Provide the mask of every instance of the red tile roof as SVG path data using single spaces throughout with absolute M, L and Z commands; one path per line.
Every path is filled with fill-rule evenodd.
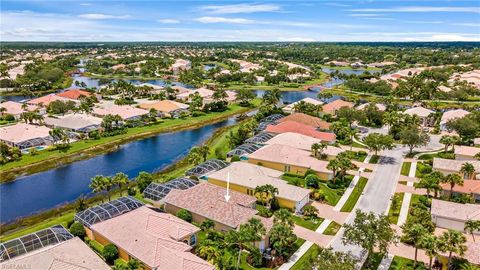
M 325 132 L 318 131 L 315 127 L 301 123 L 293 121 L 285 121 L 275 125 L 268 125 L 265 131 L 267 132 L 274 133 L 278 134 L 288 132 L 292 132 L 316 138 L 323 141 L 330 142 L 334 142 L 337 136 L 333 133 Z
M 353 103 L 341 100 L 342 99 L 338 99 L 336 100 L 331 102 L 327 104 L 323 105 L 322 110 L 326 113 L 334 114 L 337 110 L 343 107 L 347 107 L 351 108 L 355 105 Z
M 78 89 L 71 89 L 73 90 L 68 90 L 57 94 L 57 96 L 63 97 L 66 98 L 78 100 L 79 98 L 83 96 L 87 97 L 93 95 L 90 92 Z
M 463 186 L 458 185 L 454 185 L 453 192 L 459 193 L 470 194 L 480 194 L 480 181 L 478 180 L 464 180 L 464 182 Z M 450 191 L 450 184 L 446 183 L 440 184 L 445 191 Z
M 232 228 L 236 228 L 251 218 L 255 216 L 257 210 L 250 207 L 256 200 L 256 198 L 245 194 L 230 190 L 230 199 L 227 203 L 224 197 L 226 194 L 226 189 L 222 187 L 208 183 L 203 183 L 186 190 L 173 190 L 163 199 L 166 205 L 170 204 L 177 207 L 186 209 L 191 212 L 228 226 Z
M 326 130 L 330 128 L 330 124 L 327 122 L 317 117 L 312 116 L 302 113 L 294 113 L 292 114 L 287 116 L 279 120 L 279 122 L 292 121 L 293 121 L 318 128 L 324 130 Z

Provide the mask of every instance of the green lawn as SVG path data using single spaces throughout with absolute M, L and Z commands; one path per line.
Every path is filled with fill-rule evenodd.
M 395 210 L 391 207 L 390 207 L 388 215 L 388 218 L 391 224 L 397 224 L 404 196 L 404 193 L 395 193 L 394 196 L 396 196 L 398 201 L 398 205 L 396 209 Z
M 315 258 L 317 257 L 321 250 L 321 248 L 315 244 L 313 244 L 301 258 L 294 264 L 290 270 L 301 270 L 312 269 L 312 266 L 311 261 Z M 328 269 L 323 269 L 326 270 Z
M 74 215 L 74 211 L 69 211 L 71 212 L 68 212 L 63 215 L 46 220 L 45 220 L 40 223 L 12 232 L 7 235 L 3 236 L 5 235 L 0 236 L 0 241 L 3 242 L 16 238 L 20 237 L 24 235 L 28 234 L 56 225 L 60 224 L 66 227 L 68 222 L 73 220 Z
M 84 140 L 76 142 L 70 144 L 70 148 L 66 151 L 59 151 L 53 148 L 38 152 L 38 154 L 33 156 L 29 154 L 22 156 L 21 160 L 7 163 L 7 164 L 1 166 L 0 172 L 3 172 L 36 163 L 43 162 L 55 163 L 60 159 L 84 150 L 102 150 L 102 146 L 108 144 L 120 144 L 132 139 L 144 137 L 159 133 L 164 132 L 199 126 L 209 122 L 213 122 L 220 119 L 247 111 L 252 108 L 244 107 L 237 104 L 232 104 L 226 112 L 216 112 L 210 113 L 196 117 L 189 117 L 185 119 L 165 119 L 156 124 L 139 127 L 128 128 L 127 133 L 115 136 L 107 137 L 103 137 L 98 140 Z M 260 99 L 255 99 L 253 103 L 255 107 L 260 104 Z
M 413 266 L 414 261 L 409 259 L 397 256 L 394 256 L 393 260 L 390 266 L 389 270 L 410 270 L 414 269 L 421 270 L 427 269 L 424 265 L 423 263 L 418 263 L 417 267 L 415 269 Z
M 442 158 L 447 159 L 455 159 L 455 155 L 454 155 L 453 151 L 449 151 L 447 152 L 443 152 L 428 154 L 424 154 L 418 157 L 419 160 L 433 160 L 434 157 Z
M 410 169 L 411 165 L 411 162 L 403 162 L 401 170 L 401 175 L 408 176 L 409 174 Z
M 374 155 L 370 158 L 369 163 L 372 164 L 377 164 L 379 160 L 380 156 L 376 155 Z
M 304 187 L 305 185 L 305 179 L 300 175 L 296 176 L 289 174 L 285 174 L 281 176 L 281 180 L 282 179 L 288 182 L 289 184 L 297 186 Z
M 364 264 L 361 269 L 364 270 L 377 270 L 383 258 L 383 254 L 377 253 L 372 253 L 374 254 L 369 254 L 369 255 L 365 263 Z
M 332 221 L 326 229 L 323 234 L 328 235 L 336 235 L 339 230 L 340 230 L 341 226 L 341 225 L 333 221 Z
M 341 194 L 337 193 L 337 190 L 329 188 L 326 184 L 322 183 L 319 186 L 319 190 L 321 190 L 325 197 L 325 200 L 328 205 L 334 206 L 337 204 L 341 197 L 344 191 L 342 188 L 341 192 L 342 190 Z
M 351 212 L 355 206 L 365 187 L 368 181 L 368 179 L 364 177 L 361 177 L 344 205 L 341 210 L 341 212 Z
M 415 175 L 416 177 L 420 178 L 424 176 L 424 173 L 422 173 L 426 170 L 431 172 L 431 166 L 427 165 L 422 162 L 417 162 L 417 165 Z M 427 169 L 430 168 L 430 170 Z
M 323 221 L 323 218 L 318 218 L 314 220 L 309 219 L 305 219 L 302 217 L 294 215 L 293 217 L 295 224 L 313 231 L 315 231 Z
M 410 202 L 409 209 L 407 217 L 407 221 L 410 216 L 410 209 L 416 205 L 420 203 L 420 198 L 423 196 L 427 197 L 424 195 L 412 194 Z

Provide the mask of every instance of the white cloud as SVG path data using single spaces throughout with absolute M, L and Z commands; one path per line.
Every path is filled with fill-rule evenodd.
M 408 6 L 406 7 L 383 8 L 365 8 L 351 9 L 348 11 L 359 12 L 409 12 L 413 13 L 422 12 L 453 12 L 476 13 L 480 13 L 480 7 L 444 7 L 422 6 Z
M 165 18 L 167 19 L 161 19 L 157 20 L 157 22 L 167 24 L 175 24 L 180 23 L 180 21 L 176 19 L 171 19 Z
M 449 25 L 458 26 L 474 27 L 480 28 L 480 23 L 452 23 Z
M 328 6 L 341 7 L 349 7 L 352 5 L 337 3 L 333 2 L 329 2 L 324 4 Z
M 91 6 L 91 3 L 81 3 L 78 5 L 83 6 Z
M 414 20 L 411 20 L 407 21 L 403 21 L 407 23 L 418 24 L 440 24 L 445 22 L 441 21 L 428 21 Z
M 115 15 L 96 13 L 89 13 L 85 14 L 81 14 L 77 16 L 84 19 L 96 20 L 113 19 L 127 19 L 131 17 L 130 15 Z
M 350 14 L 347 16 L 356 17 L 376 17 L 383 16 L 382 14 L 378 14 L 366 13 L 357 13 L 355 14 Z
M 195 19 L 195 20 L 202 23 L 220 23 L 239 24 L 251 24 L 256 23 L 256 21 L 242 18 L 234 18 L 216 17 L 202 17 Z
M 245 13 L 268 12 L 278 11 L 281 9 L 280 6 L 273 4 L 255 4 L 245 3 L 243 4 L 221 5 L 209 5 L 200 7 L 200 10 L 208 12 L 214 14 L 228 14 Z

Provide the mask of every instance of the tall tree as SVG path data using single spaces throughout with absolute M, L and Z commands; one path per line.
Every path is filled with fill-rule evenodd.
M 400 132 L 400 139 L 403 145 L 405 145 L 409 147 L 409 153 L 412 153 L 414 148 L 427 145 L 430 139 L 429 135 L 421 131 L 417 128 L 407 128 Z
M 364 138 L 363 142 L 366 146 L 367 144 L 368 149 L 375 152 L 375 155 L 378 155 L 378 151 L 380 151 L 386 149 L 393 149 L 394 145 L 393 137 L 389 135 L 385 135 L 377 133 L 370 133 Z
M 414 267 L 416 267 L 418 259 L 418 249 L 420 246 L 420 242 L 423 237 L 427 234 L 429 233 L 428 230 L 424 228 L 421 224 L 414 224 L 411 226 L 402 226 L 403 236 L 402 238 L 408 243 L 412 243 L 415 248 L 414 261 Z
M 432 261 L 434 257 L 438 256 L 440 249 L 441 244 L 439 238 L 431 234 L 426 234 L 420 239 L 419 244 L 420 248 L 424 250 L 426 254 L 429 258 L 429 269 L 432 269 Z
M 475 238 L 474 233 L 480 231 L 480 221 L 478 220 L 467 220 L 465 223 L 464 230 L 472 235 L 473 240 L 475 243 Z
M 120 190 L 120 196 L 124 195 L 122 189 L 129 183 L 129 179 L 127 175 L 121 172 L 118 173 L 113 176 L 112 182 L 116 187 L 117 185 Z
M 457 185 L 463 186 L 464 180 L 457 174 L 448 174 L 443 180 L 442 182 L 444 183 L 448 183 L 450 186 L 450 192 L 449 197 L 452 198 L 453 192 L 453 188 Z
M 448 261 L 447 266 L 451 265 L 450 264 L 451 258 L 453 253 L 454 253 L 462 257 L 467 249 L 467 246 L 465 245 L 466 241 L 466 237 L 460 232 L 453 230 L 449 229 L 449 230 L 443 233 L 439 238 L 441 242 L 440 250 L 444 252 L 448 252 Z
M 421 177 L 420 181 L 414 184 L 415 189 L 416 188 L 422 188 L 426 189 L 427 193 L 427 197 L 430 197 L 430 194 L 433 190 L 434 194 L 435 199 L 436 198 L 438 194 L 438 193 L 441 189 L 440 183 L 444 180 L 444 176 L 441 172 L 437 171 L 434 171 L 430 173 Z
M 345 230 L 342 240 L 343 244 L 349 244 L 358 245 L 365 249 L 370 255 L 375 250 L 383 254 L 387 254 L 389 245 L 397 241 L 397 237 L 394 230 L 390 227 L 390 223 L 387 216 L 383 215 L 375 215 L 373 212 L 365 213 L 357 209 L 354 221 L 352 224 L 344 224 L 343 226 Z
M 466 162 L 464 163 L 463 163 L 459 172 L 463 174 L 465 179 L 473 179 L 474 174 L 475 172 L 475 168 L 472 163 Z

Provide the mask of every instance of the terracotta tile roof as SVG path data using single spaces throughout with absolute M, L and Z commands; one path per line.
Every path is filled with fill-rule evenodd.
M 291 132 L 302 134 L 308 136 L 313 137 L 322 141 L 329 142 L 334 142 L 337 136 L 333 133 L 327 132 L 322 132 L 311 126 L 297 122 L 293 121 L 285 121 L 277 124 L 268 125 L 265 130 L 266 132 L 280 134 L 280 133 Z
M 420 117 L 427 117 L 431 114 L 435 112 L 434 111 L 421 107 L 414 107 L 409 109 L 408 109 L 404 111 L 404 114 L 406 114 L 411 116 L 416 115 Z
M 83 96 L 86 97 L 92 96 L 93 94 L 87 91 L 78 89 L 71 89 L 57 94 L 57 96 L 63 97 L 65 98 L 78 100 L 79 98 Z
M 461 168 L 464 163 L 469 163 L 473 165 L 475 169 L 476 172 L 480 172 L 480 161 L 474 160 L 457 160 L 438 158 L 434 158 L 433 161 L 433 169 L 438 170 L 442 170 L 455 172 L 459 172 Z
M 431 210 L 431 214 L 436 216 L 440 216 L 446 218 L 455 219 L 464 221 L 471 220 L 480 220 L 480 205 L 474 204 L 464 204 L 435 199 L 432 199 Z
M 189 252 L 192 248 L 180 240 L 199 231 L 199 228 L 172 215 L 167 213 L 158 212 L 146 206 L 143 206 L 132 211 L 108 220 L 92 225 L 91 229 L 106 238 L 113 243 L 144 263 L 150 268 L 155 268 L 169 270 L 189 270 L 193 269 L 208 270 L 212 270 L 215 268 L 207 262 Z
M 233 162 L 228 167 L 212 173 L 208 175 L 208 179 L 214 179 L 226 182 L 228 178 L 228 174 L 230 174 L 230 182 L 250 189 L 254 189 L 258 186 L 269 184 L 273 185 L 278 189 L 279 193 L 276 197 L 287 199 L 293 201 L 300 201 L 310 194 L 310 190 L 292 185 L 283 180 L 278 178 L 284 173 L 282 172 L 245 162 Z
M 473 157 L 478 153 L 480 153 L 480 147 L 459 146 L 455 146 L 455 155 L 461 155 Z
M 170 100 L 163 100 L 153 103 L 144 103 L 139 105 L 140 108 L 144 109 L 149 110 L 153 108 L 158 111 L 166 113 L 181 109 L 187 109 L 190 107 L 186 104 Z
M 227 203 L 224 197 L 226 194 L 226 189 L 222 187 L 208 183 L 202 183 L 186 190 L 172 190 L 164 199 L 165 204 L 169 204 L 177 207 L 186 209 L 201 216 L 205 217 L 233 228 L 237 228 L 240 224 L 244 223 L 258 212 L 250 206 L 256 202 L 256 198 L 242 193 L 230 190 L 230 199 Z
M 444 112 L 441 118 L 440 123 L 441 124 L 445 124 L 449 121 L 458 118 L 462 118 L 467 115 L 471 113 L 467 111 L 462 109 L 455 109 L 457 110 L 452 110 Z
M 322 108 L 323 112 L 331 114 L 333 114 L 339 109 L 343 107 L 353 108 L 354 104 L 350 102 L 349 102 L 339 99 L 336 100 L 331 102 L 324 105 L 323 106 Z
M 248 156 L 251 159 L 255 159 L 279 163 L 289 165 L 294 165 L 305 168 L 310 168 L 318 172 L 331 173 L 331 171 L 326 168 L 328 164 L 328 161 L 319 160 L 311 156 L 310 151 L 301 150 L 290 146 L 274 144 L 263 147 Z
M 306 114 L 300 113 L 293 113 L 279 120 L 278 122 L 292 121 L 300 123 L 307 125 L 324 130 L 328 130 L 330 128 L 330 124 L 327 122 L 317 117 L 314 117 Z
M 480 180 L 464 180 L 464 182 L 463 186 L 458 185 L 454 185 L 453 192 L 467 194 L 479 194 L 480 196 Z M 443 190 L 448 191 L 450 190 L 450 185 L 447 183 L 443 183 L 441 184 L 440 184 Z
M 48 106 L 51 102 L 59 100 L 64 102 L 72 100 L 70 99 L 58 96 L 55 94 L 50 94 L 45 96 L 44 96 L 27 101 L 27 104 L 34 105 L 38 105 L 42 104 L 44 106 Z
M 96 254 L 81 240 L 77 237 L 71 239 L 58 244 L 45 247 L 14 258 L 0 264 L 0 269 L 22 269 L 16 267 L 23 265 L 27 265 L 36 269 L 61 270 L 65 269 L 86 270 L 107 270 L 111 268 Z M 9 266 L 18 266 L 11 268 Z
M 15 143 L 19 143 L 33 139 L 38 138 L 46 138 L 50 136 L 49 134 L 50 128 L 44 126 L 40 126 L 22 123 L 18 123 L 10 126 L 0 127 L 0 139 L 4 141 Z
M 299 149 L 305 150 L 307 151 L 311 151 L 311 146 L 315 143 L 320 143 L 320 140 L 316 138 L 292 132 L 287 132 L 285 133 L 279 134 L 264 143 L 264 144 L 268 145 L 277 144 L 289 146 Z M 328 145 L 322 152 L 330 156 L 335 156 L 344 151 L 343 149 L 333 146 Z
M 15 115 L 19 115 L 25 111 L 26 110 L 22 109 L 23 104 L 18 102 L 10 101 L 5 101 L 7 102 L 0 103 L 0 108 L 4 108 L 6 109 L 5 113 L 8 114 Z M 27 111 L 33 111 L 38 108 L 36 107 L 38 106 L 33 105 L 27 105 Z

